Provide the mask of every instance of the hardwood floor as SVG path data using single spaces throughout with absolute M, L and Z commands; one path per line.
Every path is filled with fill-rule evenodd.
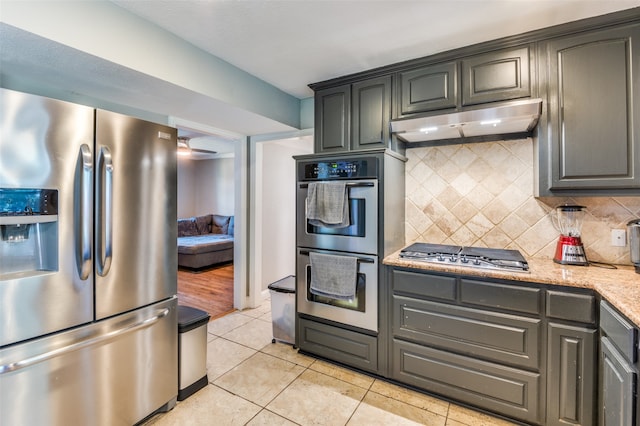
M 189 306 L 206 311 L 211 316 L 211 320 L 218 318 L 234 311 L 233 303 L 234 269 L 233 264 L 224 264 L 213 268 L 195 272 L 184 269 L 178 269 L 178 304 Z

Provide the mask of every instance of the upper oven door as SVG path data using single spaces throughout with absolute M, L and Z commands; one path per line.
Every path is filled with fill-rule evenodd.
M 306 203 L 308 188 L 308 182 L 297 182 L 297 246 L 301 247 L 314 248 L 372 254 L 377 254 L 378 240 L 377 226 L 378 220 L 378 181 L 374 179 L 364 179 L 362 180 L 351 180 L 346 182 L 349 204 L 350 226 L 342 228 L 332 228 L 311 225 L 307 219 L 306 210 Z

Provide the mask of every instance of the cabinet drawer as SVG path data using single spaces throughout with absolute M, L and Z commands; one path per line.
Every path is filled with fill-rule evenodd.
M 617 312 L 607 302 L 603 301 L 600 304 L 600 326 L 602 331 L 615 346 L 619 349 L 623 356 L 633 363 L 637 361 L 638 330 L 626 319 Z
M 540 326 L 541 319 L 525 318 L 503 313 L 483 311 L 459 306 L 454 306 L 394 295 L 393 306 L 393 336 L 401 337 L 431 346 L 441 347 L 472 356 L 534 369 L 539 369 Z
M 546 295 L 546 317 L 568 320 L 591 324 L 595 323 L 596 319 L 595 311 L 596 307 L 596 303 L 595 296 L 588 294 L 580 294 L 549 290 Z
M 393 291 L 412 294 L 420 296 L 452 301 L 456 299 L 456 281 L 455 277 L 450 277 L 395 270 L 393 272 Z
M 541 421 L 539 413 L 540 395 L 540 374 L 507 367 L 401 341 L 394 339 L 392 355 L 392 377 L 398 381 L 449 397 L 514 418 L 537 424 Z
M 378 372 L 377 347 L 377 338 L 375 337 L 312 321 L 300 317 L 298 323 L 299 349 L 312 353 L 367 371 Z
M 503 309 L 532 314 L 539 314 L 541 310 L 540 305 L 540 299 L 541 289 L 519 285 L 505 285 L 465 279 L 461 279 L 460 292 L 460 298 L 461 302 L 493 308 Z

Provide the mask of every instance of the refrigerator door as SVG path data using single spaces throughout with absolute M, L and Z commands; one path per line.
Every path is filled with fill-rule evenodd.
M 129 426 L 137 423 L 158 409 L 171 409 L 175 403 L 178 387 L 177 298 L 172 298 L 154 305 L 102 321 L 0 350 L 0 424 L 16 426 L 47 425 L 55 426 L 80 425 L 112 426 L 117 425 Z
M 28 238 L 11 241 L 6 235 L 11 226 L 6 217 L 0 218 L 0 229 L 6 237 L 0 238 L 0 347 L 92 321 L 93 317 L 92 230 L 92 164 L 94 117 L 94 109 L 69 103 L 0 88 L 0 187 L 10 192 L 16 189 L 45 190 L 57 196 L 57 215 L 38 218 L 38 214 L 24 217 L 31 222 Z M 12 206 L 4 205 L 2 211 L 11 210 Z M 27 207 L 37 211 L 37 205 Z M 23 211 L 22 203 L 16 209 Z
M 95 270 L 95 297 L 96 319 L 105 318 L 168 298 L 177 293 L 177 230 L 175 224 L 177 220 L 176 189 L 177 185 L 176 129 L 110 112 L 98 110 L 96 114 L 96 134 L 95 159 L 96 163 Z

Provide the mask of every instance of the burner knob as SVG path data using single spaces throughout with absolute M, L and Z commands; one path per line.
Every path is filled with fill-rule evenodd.
M 457 262 L 456 261 L 456 257 L 455 255 L 451 255 L 449 258 L 449 261 L 453 263 Z
M 461 262 L 466 264 L 467 263 L 470 261 L 466 258 L 467 257 L 463 255 L 461 259 Z
M 436 260 L 440 261 L 444 261 L 444 257 L 440 254 L 439 253 L 436 257 Z
M 479 265 L 481 264 L 479 259 L 474 259 L 473 262 L 474 265 Z

